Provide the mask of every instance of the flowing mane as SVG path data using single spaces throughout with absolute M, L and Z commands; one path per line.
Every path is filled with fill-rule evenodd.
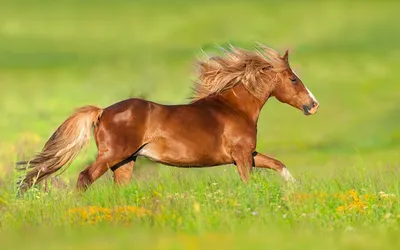
M 254 51 L 250 51 L 240 48 L 230 46 L 229 50 L 224 50 L 224 56 L 207 57 L 205 60 L 201 60 L 197 63 L 199 70 L 199 76 L 197 80 L 194 84 L 194 94 L 191 98 L 193 102 L 204 98 L 211 95 L 217 95 L 236 86 L 237 84 L 242 83 L 251 94 L 260 99 L 264 89 L 263 88 L 257 78 L 257 76 L 263 68 L 270 68 L 274 72 L 281 72 L 289 67 L 288 62 L 284 58 L 280 57 L 279 53 L 272 49 L 259 44 Z

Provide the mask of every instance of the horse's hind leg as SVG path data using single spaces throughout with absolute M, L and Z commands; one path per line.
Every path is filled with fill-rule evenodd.
M 129 184 L 132 178 L 134 166 L 135 166 L 136 157 L 135 157 L 130 161 L 128 162 L 118 166 L 114 169 L 114 167 L 112 168 L 114 175 L 114 182 L 118 185 L 124 185 Z
M 96 180 L 100 177 L 112 166 L 121 161 L 121 159 L 118 159 L 110 155 L 113 155 L 111 154 L 101 154 L 103 155 L 98 155 L 95 161 L 88 167 L 80 173 L 78 179 L 77 184 L 77 188 L 81 190 L 85 190 Z

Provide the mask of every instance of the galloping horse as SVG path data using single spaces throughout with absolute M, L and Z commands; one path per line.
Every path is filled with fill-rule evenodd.
M 260 112 L 263 106 L 270 97 L 275 97 L 281 102 L 286 103 L 302 111 L 305 115 L 316 114 L 319 104 L 315 98 L 289 66 L 288 51 L 282 57 L 272 49 L 260 45 L 253 51 L 232 47 L 222 55 L 198 61 L 199 76 L 194 86 L 194 95 L 190 104 L 176 105 L 163 105 L 141 99 L 133 98 L 116 103 L 104 109 L 93 106 L 81 107 L 66 120 L 54 133 L 46 143 L 42 151 L 31 160 L 17 163 L 21 169 L 21 165 L 31 169 L 20 184 L 24 191 L 36 183 L 43 181 L 65 165 L 68 166 L 78 154 L 89 142 L 93 126 L 95 140 L 98 150 L 96 160 L 78 175 L 77 188 L 84 190 L 109 169 L 113 170 L 115 183 L 124 184 L 130 182 L 137 157 L 142 156 L 159 163 L 180 167 L 207 167 L 234 163 L 243 182 L 248 180 L 252 167 L 275 169 L 287 181 L 294 181 L 286 166 L 281 162 L 256 151 L 257 123 Z

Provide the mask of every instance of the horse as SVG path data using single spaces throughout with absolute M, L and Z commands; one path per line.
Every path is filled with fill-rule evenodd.
M 164 105 L 143 99 L 133 98 L 121 101 L 103 109 L 96 106 L 85 106 L 78 109 L 60 125 L 45 144 L 41 152 L 28 161 L 17 162 L 19 169 L 30 169 L 23 178 L 20 184 L 21 190 L 26 190 L 51 176 L 64 166 L 68 167 L 78 154 L 88 143 L 93 133 L 97 148 L 97 156 L 94 162 L 79 174 L 76 186 L 78 190 L 85 190 L 110 169 L 113 173 L 114 182 L 117 186 L 129 183 L 133 175 L 133 171 L 137 157 L 145 157 L 155 162 L 166 165 L 186 168 L 193 167 L 210 167 L 231 164 L 235 164 L 242 182 L 248 182 L 253 167 L 276 170 L 288 182 L 295 181 L 288 169 L 281 161 L 256 151 L 257 124 L 261 109 L 270 97 L 274 97 L 281 102 L 297 108 L 306 115 L 316 114 L 319 104 L 316 99 L 290 67 L 288 49 L 283 56 L 276 51 L 259 43 L 252 51 L 232 46 L 223 50 L 222 55 L 197 60 L 198 78 L 194 81 L 192 98 L 189 103 L 177 105 Z

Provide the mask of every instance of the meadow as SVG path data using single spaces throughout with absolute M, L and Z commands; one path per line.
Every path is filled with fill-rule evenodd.
M 253 248 L 308 249 L 399 249 L 400 211 L 400 87 L 399 83 L 400 51 L 400 1 L 131 1 L 124 0 L 97 1 L 1 0 L 0 8 L 0 249 L 78 249 L 82 248 L 153 249 Z M 95 142 L 64 173 L 43 186 L 36 187 L 23 196 L 17 194 L 16 181 L 21 174 L 13 170 L 16 160 L 27 159 L 40 149 L 56 128 L 79 106 L 93 104 L 105 107 L 126 98 L 139 97 L 166 104 L 188 103 L 192 81 L 196 78 L 193 63 L 203 52 L 218 53 L 216 46 L 230 44 L 251 49 L 256 40 L 282 52 L 288 48 L 292 67 L 320 102 L 319 113 L 310 117 L 272 98 L 265 106 L 259 120 L 257 149 L 284 162 L 299 183 L 288 187 L 273 171 L 254 169 L 250 183 L 241 183 L 234 165 L 203 169 L 177 169 L 139 159 L 131 185 L 116 189 L 110 172 L 84 193 L 76 192 L 75 185 L 78 173 L 94 160 Z

